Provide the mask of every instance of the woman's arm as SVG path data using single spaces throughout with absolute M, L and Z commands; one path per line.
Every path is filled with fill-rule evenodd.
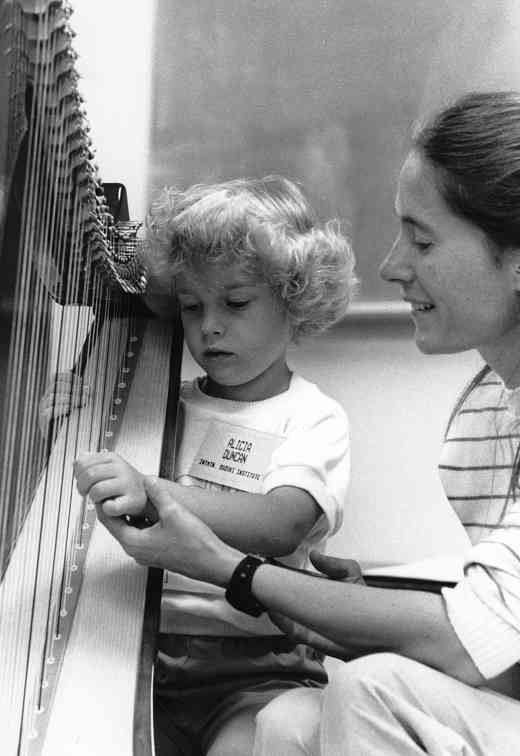
M 392 651 L 425 663 L 472 685 L 480 685 L 483 679 L 460 643 L 447 617 L 442 597 L 417 591 L 386 589 L 322 579 L 264 563 L 254 574 L 252 588 L 254 595 L 269 611 L 283 614 L 345 649 L 348 655 L 381 650 Z M 129 526 L 120 518 L 109 517 L 98 507 L 100 518 L 129 554 L 141 564 L 156 566 L 225 587 L 245 554 L 225 543 L 204 523 L 172 498 L 169 487 L 161 480 L 146 478 L 145 483 L 146 490 L 157 511 L 158 521 L 151 528 L 140 530 Z
M 482 685 L 483 679 L 457 637 L 446 614 L 442 597 L 434 594 L 416 591 L 370 587 L 362 584 L 328 581 L 265 564 L 254 575 L 252 586 L 255 597 L 273 612 L 282 613 L 345 649 L 346 655 L 367 653 L 377 651 L 390 651 L 404 655 L 436 668 L 472 685 Z

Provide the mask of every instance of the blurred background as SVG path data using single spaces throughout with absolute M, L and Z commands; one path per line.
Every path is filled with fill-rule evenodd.
M 129 5 L 122 0 L 75 0 L 73 20 L 84 96 L 103 180 L 126 183 L 133 218 L 142 218 L 152 196 L 160 187 L 279 173 L 299 181 L 321 216 L 341 218 L 352 239 L 363 287 L 350 315 L 329 334 L 293 348 L 292 365 L 341 402 L 349 414 L 352 431 L 352 484 L 342 532 L 335 537 L 331 548 L 368 561 L 400 561 L 460 550 L 464 541 L 444 499 L 436 473 L 436 461 L 449 409 L 459 390 L 481 363 L 473 352 L 455 356 L 424 357 L 413 343 L 413 329 L 395 288 L 378 280 L 377 267 L 394 238 L 393 194 L 398 171 L 407 148 L 411 125 L 466 90 L 497 88 L 520 89 L 520 7 L 517 0 L 354 0 L 339 2 L 316 0 L 166 0 Z M 188 356 L 183 366 L 186 378 L 198 373 Z

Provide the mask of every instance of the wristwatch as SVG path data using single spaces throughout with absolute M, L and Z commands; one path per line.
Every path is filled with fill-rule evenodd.
M 257 618 L 267 610 L 252 594 L 252 579 L 257 569 L 262 565 L 266 563 L 264 559 L 251 555 L 247 555 L 237 566 L 232 575 L 226 590 L 225 597 L 229 604 L 238 610 Z

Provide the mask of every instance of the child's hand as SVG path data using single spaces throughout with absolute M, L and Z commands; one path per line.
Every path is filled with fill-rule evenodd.
M 38 421 L 40 429 L 43 435 L 47 435 L 51 421 L 62 416 L 70 413 L 73 409 L 86 406 L 90 400 L 90 387 L 84 383 L 82 378 L 72 372 L 68 371 L 56 375 L 49 381 L 39 405 L 39 414 Z
M 104 451 L 97 453 L 87 453 L 80 455 L 74 464 L 74 473 L 77 480 L 77 488 L 82 495 L 88 495 L 95 504 L 102 504 L 104 512 L 109 516 L 115 517 L 125 515 L 139 515 L 144 512 L 147 500 L 143 482 L 144 476 L 115 452 Z

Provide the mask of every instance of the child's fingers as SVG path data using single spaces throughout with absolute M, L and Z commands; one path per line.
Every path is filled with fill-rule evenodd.
M 45 435 L 52 420 L 68 414 L 74 409 L 86 407 L 90 400 L 90 387 L 78 376 L 74 376 L 70 373 L 60 374 L 50 381 L 39 403 L 39 414 L 38 421 L 41 432 Z
M 113 452 L 103 451 L 101 452 L 84 452 L 80 453 L 73 464 L 74 473 L 77 477 L 91 468 L 113 464 L 116 460 L 116 456 Z
M 126 494 L 120 496 L 108 498 L 102 501 L 102 509 L 107 516 L 114 517 L 120 517 L 125 515 L 136 516 L 143 514 L 145 506 L 134 497 Z
M 80 495 L 88 495 L 95 504 L 100 503 L 108 499 L 120 496 L 122 493 L 120 481 L 112 478 L 108 479 L 102 479 L 92 484 L 88 477 L 78 479 L 77 485 Z

